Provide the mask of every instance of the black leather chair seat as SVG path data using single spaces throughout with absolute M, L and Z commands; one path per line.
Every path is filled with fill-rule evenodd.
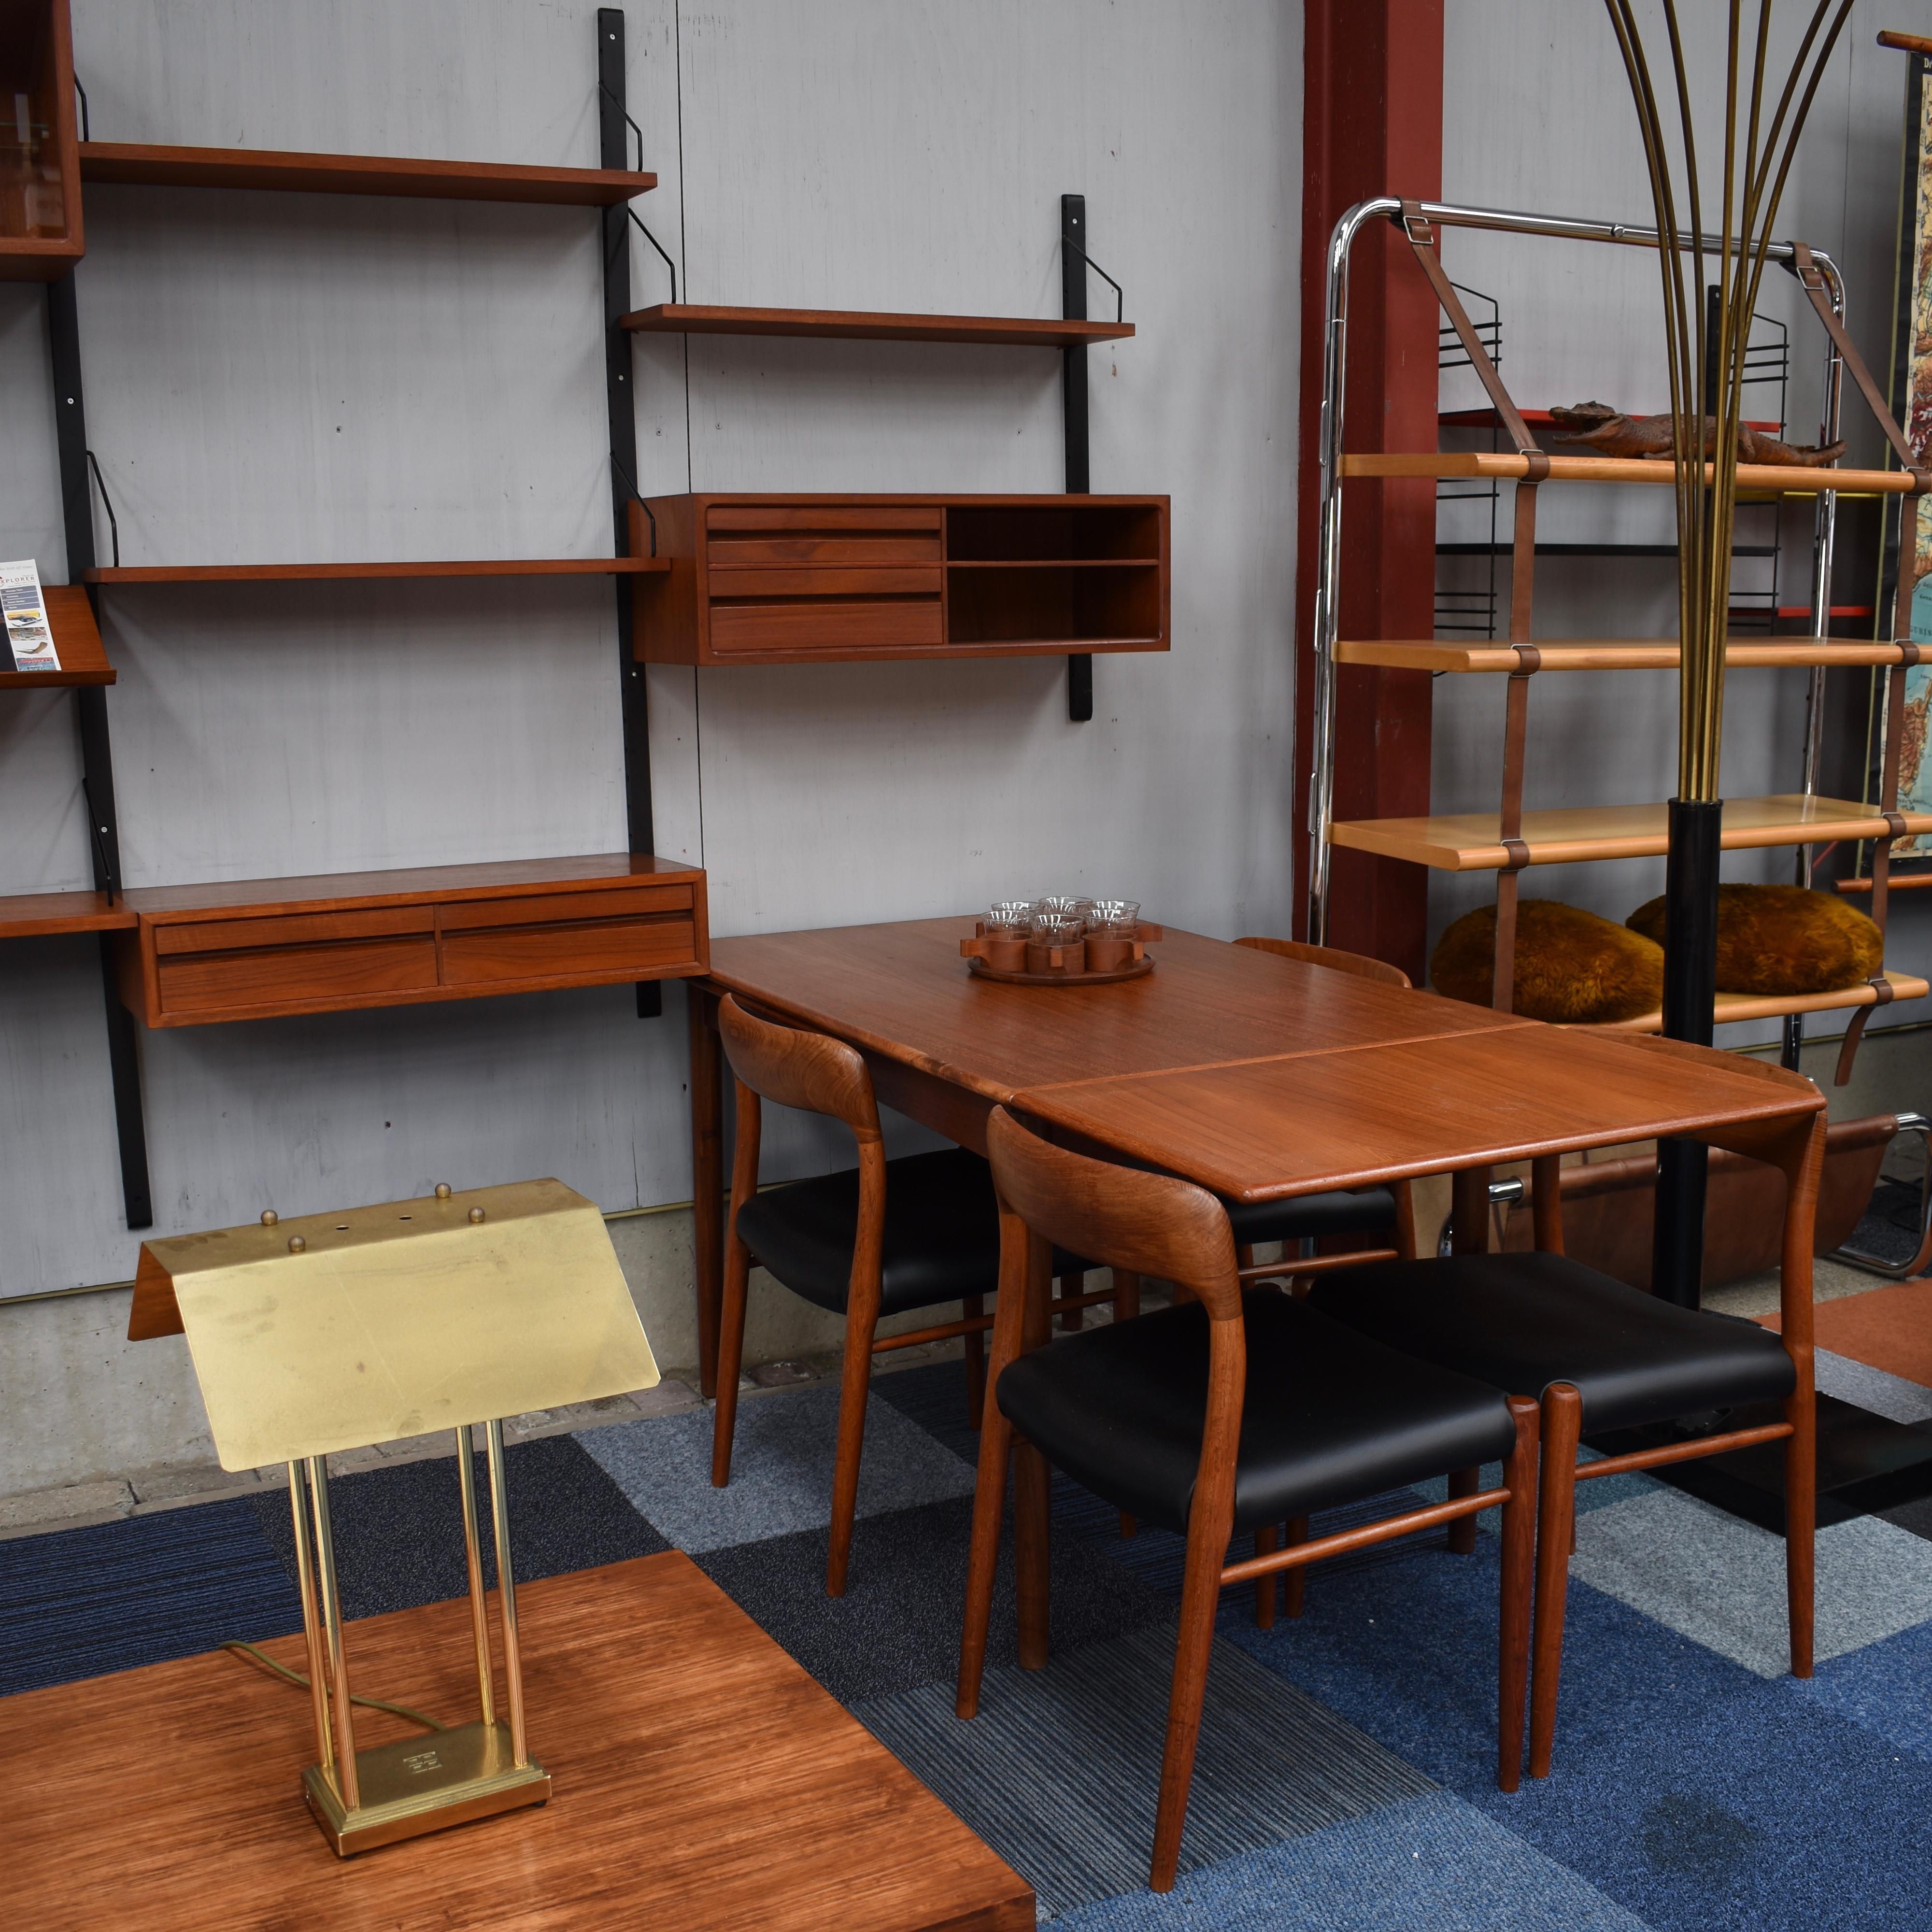
M 1501 1391 L 1382 1346 L 1278 1292 L 1244 1293 L 1247 1376 L 1236 1486 L 1235 1527 L 1277 1522 L 1506 1455 L 1514 1444 L 1514 1426 Z M 1000 1377 L 996 1394 L 1001 1411 L 1054 1464 L 1108 1503 L 1150 1523 L 1184 1532 L 1199 1462 L 1206 1408 L 1210 1322 L 1202 1306 L 1192 1303 L 1058 1340 L 1015 1360 Z
M 1568 1381 L 1581 1393 L 1584 1430 L 1612 1430 L 1791 1393 L 1795 1371 L 1778 1336 L 1752 1322 L 1674 1306 L 1562 1256 L 1533 1252 L 1370 1264 L 1318 1282 L 1309 1298 L 1313 1305 L 1366 1336 L 1514 1393 L 1540 1398 L 1548 1384 Z
M 1227 1203 L 1236 1244 L 1244 1245 L 1333 1235 L 1381 1234 L 1393 1240 L 1396 1224 L 1396 1206 L 1393 1190 L 1378 1186 L 1358 1191 L 1333 1191 L 1284 1201 L 1251 1204 Z
M 880 1312 L 885 1315 L 998 1291 L 1000 1238 L 996 1198 L 988 1162 L 968 1150 L 955 1148 L 892 1160 L 887 1163 L 886 1200 L 882 1249 Z M 758 1262 L 794 1292 L 825 1309 L 842 1314 L 847 1307 L 859 1212 L 859 1173 L 856 1168 L 763 1190 L 739 1211 L 738 1230 Z M 1055 1250 L 1054 1273 L 1076 1273 L 1091 1265 Z

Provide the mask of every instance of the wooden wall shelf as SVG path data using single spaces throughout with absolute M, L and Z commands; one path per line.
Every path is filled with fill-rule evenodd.
M 595 207 L 617 206 L 655 188 L 657 178 L 652 172 L 538 166 L 412 158 L 89 142 L 78 145 L 79 177 L 87 183 L 281 191 Z
M 0 124 L 0 280 L 53 281 L 68 273 L 84 251 L 70 23 L 67 0 L 5 0 L 0 5 L 0 98 L 8 106 Z M 18 131 L 22 104 L 29 137 L 23 146 Z
M 1522 454 L 1357 454 L 1342 458 L 1342 474 L 1346 478 L 1520 480 L 1528 474 L 1528 461 Z M 1880 495 L 1916 494 L 1916 480 L 1910 472 L 1739 464 L 1736 472 L 1738 489 L 1778 495 L 1826 491 Z M 1665 460 L 1571 457 L 1550 455 L 1546 482 L 1672 485 L 1676 466 Z M 1708 481 L 1711 465 L 1703 466 Z
M 619 854 L 389 872 L 134 890 L 126 899 L 139 928 L 116 942 L 122 1002 L 149 1027 L 171 1027 L 692 976 L 706 969 L 709 958 L 704 873 L 648 855 Z
M 641 575 L 669 570 L 668 559 L 639 556 L 580 559 L 487 560 L 248 565 L 100 567 L 85 572 L 86 582 L 104 585 L 276 581 L 362 580 L 514 577 Z
M 1338 640 L 1334 648 L 1336 662 L 1452 674 L 1512 674 L 1524 668 L 1516 646 L 1502 644 L 1462 644 L 1428 640 Z M 1896 665 L 1905 661 L 1903 647 L 1896 642 L 1794 638 L 1734 638 L 1726 640 L 1727 669 L 1824 666 L 1844 668 Z M 1539 672 L 1574 670 L 1675 670 L 1680 665 L 1681 648 L 1675 640 L 1564 640 L 1533 646 L 1540 656 Z
M 1775 996 L 1718 993 L 1714 999 L 1714 1024 L 1719 1024 L 1818 1012 L 1852 1010 L 1876 1004 L 1876 990 L 1867 981 L 1854 986 L 1814 994 Z M 1924 998 L 1932 988 L 1926 980 L 1909 974 L 1887 973 L 1895 1001 Z M 1627 1022 L 1611 1024 L 1603 1029 L 1660 1034 L 1664 1027 L 1660 1010 Z
M 620 325 L 632 332 L 916 341 L 1070 348 L 1132 338 L 1135 327 L 1123 322 L 680 304 L 664 304 L 626 314 Z
M 20 672 L 11 668 L 13 659 L 0 647 L 0 689 L 28 689 L 112 685 L 118 675 L 106 658 L 104 646 L 86 590 L 80 586 L 43 586 L 44 608 L 62 667 L 58 672 Z
M 1529 847 L 1532 865 L 1665 856 L 1668 850 L 1668 806 L 1662 802 L 1626 806 L 1574 808 L 1524 812 L 1521 838 Z M 1497 870 L 1508 865 L 1508 854 L 1500 842 L 1499 814 L 1491 813 L 1333 823 L 1330 834 L 1332 844 L 1450 872 Z M 1871 805 L 1788 795 L 1725 800 L 1721 844 L 1727 850 L 1885 837 L 1887 820 Z M 1900 814 L 1908 833 L 1932 832 L 1932 813 Z
M 1166 650 L 1169 645 L 1168 500 L 1164 496 L 706 494 L 654 500 L 661 553 L 671 570 L 635 586 L 635 653 L 640 661 L 706 665 Z
M 133 929 L 137 917 L 122 898 L 110 905 L 105 893 L 96 891 L 67 891 L 0 896 L 0 940 Z

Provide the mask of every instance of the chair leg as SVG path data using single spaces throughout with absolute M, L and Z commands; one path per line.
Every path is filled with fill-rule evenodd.
M 1238 1267 L 1243 1269 L 1250 1268 L 1255 1264 L 1254 1248 L 1252 1244 L 1238 1244 L 1236 1254 Z
M 1013 1433 L 1011 1425 L 994 1402 L 985 1414 L 982 1424 L 975 1503 L 971 1531 L 956 1712 L 959 1718 L 969 1719 L 976 1714 L 986 1647 Z
M 1132 1538 L 1138 1534 L 1138 1522 L 1136 1517 L 1126 1512 L 1123 1511 L 1119 1514 L 1120 1534 L 1122 1539 Z
M 876 1314 L 861 1310 L 849 1310 L 842 1379 L 826 1593 L 834 1598 L 844 1594 L 861 1465 Z
M 1546 1778 L 1550 1772 L 1561 1666 L 1568 1564 L 1574 1534 L 1575 1473 L 1582 1416 L 1581 1394 L 1570 1384 L 1554 1384 L 1543 1397 L 1531 1703 L 1529 1769 L 1532 1778 Z
M 1283 1582 L 1283 1613 L 1289 1618 L 1298 1618 L 1304 1612 L 1307 1568 L 1302 1564 L 1282 1573 Z M 1309 1540 L 1309 1519 L 1305 1516 L 1289 1520 L 1285 1526 L 1284 1545 L 1292 1547 Z
M 1048 1660 L 1050 1615 L 1050 1468 L 1043 1454 L 1024 1438 L 1016 1437 L 1014 1456 L 1015 1554 L 1019 1664 L 1027 1670 L 1044 1669 Z
M 1278 1573 L 1270 1572 L 1256 1577 L 1255 1619 L 1257 1628 L 1271 1630 L 1275 1622 Z M 1271 1552 L 1279 1546 L 1279 1529 L 1275 1524 L 1259 1525 L 1254 1532 L 1254 1552 L 1257 1556 Z
M 727 1242 L 719 1326 L 712 1480 L 714 1487 L 728 1486 L 734 1445 L 739 1383 L 741 1374 L 748 1278 L 752 1258 L 745 1244 L 736 1236 L 734 1228 Z
M 1795 1431 L 1786 1441 L 1784 1476 L 1789 1634 L 1792 1675 L 1809 1678 L 1814 1670 L 1814 1575 L 1816 1463 L 1815 1405 L 1808 1388 L 1802 1388 L 1786 1401 L 1786 1414 Z
M 1170 1694 L 1150 1883 L 1155 1892 L 1170 1892 L 1174 1883 L 1196 1754 L 1220 1594 L 1221 1568 L 1228 1538 L 1231 1494 L 1220 1510 L 1204 1508 L 1198 1496 L 1190 1522 L 1174 1674 Z
M 1448 1533 L 1448 1547 L 1452 1553 L 1466 1556 L 1473 1554 L 1476 1546 L 1477 1528 L 1474 1516 L 1457 1519 L 1449 1525 Z M 1448 1478 L 1448 1495 L 1452 1500 L 1477 1494 L 1480 1484 L 1480 1469 L 1471 1468 L 1451 1472 Z
M 985 1402 L 985 1331 L 975 1330 L 962 1337 L 968 1388 L 967 1394 L 969 1428 L 976 1431 L 981 1427 Z M 983 1314 L 983 1296 L 976 1295 L 964 1298 L 962 1305 L 962 1318 L 977 1318 Z
M 1508 1402 L 1516 1426 L 1516 1441 L 1503 1474 L 1510 1498 L 1503 1507 L 1499 1616 L 1498 1783 L 1500 1790 L 1517 1790 L 1522 1774 L 1526 1693 L 1528 1674 L 1538 1497 L 1537 1460 L 1540 1415 L 1538 1404 L 1528 1397 L 1511 1396 Z
M 1084 1326 L 1084 1308 L 1072 1308 L 1062 1310 L 1058 1318 L 1061 1332 L 1072 1333 L 1082 1331 Z M 1060 1276 L 1058 1285 L 1060 1296 L 1078 1295 L 1084 1293 L 1086 1276 L 1084 1272 Z
M 1117 1268 L 1113 1270 L 1113 1318 L 1118 1322 L 1136 1318 L 1140 1312 L 1140 1276 L 1137 1272 Z

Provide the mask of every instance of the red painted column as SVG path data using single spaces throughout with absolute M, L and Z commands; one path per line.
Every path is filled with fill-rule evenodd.
M 1318 548 L 1318 448 L 1330 236 L 1337 219 L 1356 202 L 1384 194 L 1430 200 L 1441 196 L 1444 0 L 1305 0 L 1305 86 L 1295 663 L 1295 878 L 1298 907 L 1306 908 L 1307 810 L 1314 704 L 1312 624 Z M 1349 452 L 1432 452 L 1436 448 L 1438 308 L 1406 242 L 1395 228 L 1376 226 L 1359 237 L 1352 260 L 1345 430 Z M 1340 609 L 1342 637 L 1429 639 L 1433 632 L 1435 503 L 1433 482 L 1352 482 L 1344 498 Z M 1347 667 L 1338 679 L 1335 815 L 1339 818 L 1424 815 L 1430 810 L 1431 682 L 1427 674 Z M 1334 854 L 1329 943 L 1394 962 L 1420 984 L 1425 965 L 1427 873 L 1421 868 L 1338 849 Z

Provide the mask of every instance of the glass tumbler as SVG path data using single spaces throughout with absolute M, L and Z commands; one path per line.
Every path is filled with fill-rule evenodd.
M 1036 910 L 1027 949 L 1027 970 L 1030 973 L 1071 975 L 1081 974 L 1085 968 L 1084 918 L 1077 913 L 1042 913 Z
M 1133 963 L 1138 956 L 1139 905 L 1138 902 L 1116 899 L 1097 899 L 1090 902 L 1086 920 L 1086 966 L 1089 971 L 1114 971 Z

